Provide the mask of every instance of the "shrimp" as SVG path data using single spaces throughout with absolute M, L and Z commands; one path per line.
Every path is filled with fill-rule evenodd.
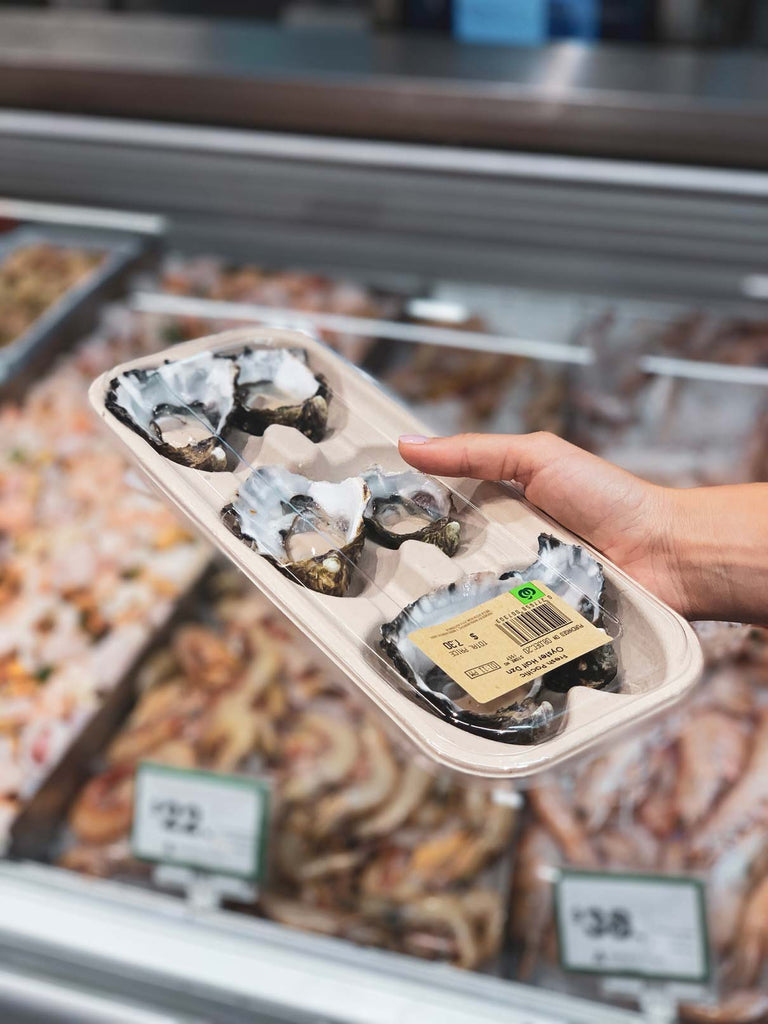
M 612 868 L 618 867 L 636 870 L 650 869 L 657 865 L 660 853 L 660 846 L 655 835 L 642 824 L 633 822 L 618 829 L 604 829 L 595 839 L 595 845 L 601 857 Z
M 480 963 L 498 954 L 503 939 L 505 908 L 499 893 L 489 889 L 473 888 L 461 895 L 465 909 L 474 922 L 478 932 L 479 957 Z
M 709 710 L 692 717 L 683 728 L 679 738 L 680 766 L 675 800 L 678 808 L 680 820 L 686 829 L 690 829 L 704 817 L 727 786 L 736 781 L 742 773 L 747 759 L 749 738 L 744 727 L 730 716 L 716 710 Z
M 151 655 L 143 664 L 136 678 L 136 689 L 141 694 L 154 688 L 165 682 L 171 677 L 178 674 L 178 663 L 175 655 L 170 647 L 164 647 Z
M 680 1004 L 679 1013 L 682 1024 L 762 1024 L 768 1017 L 768 992 L 758 989 L 735 991 L 717 1003 L 711 1005 L 686 1003 Z
M 113 842 L 125 836 L 131 827 L 133 815 L 134 773 L 132 767 L 122 765 L 110 769 L 90 780 L 81 792 L 69 816 L 69 826 L 82 843 L 97 845 Z
M 359 823 L 355 829 L 356 834 L 362 838 L 367 838 L 389 834 L 402 825 L 425 798 L 433 782 L 433 775 L 415 762 L 410 762 L 405 768 L 399 785 L 395 791 L 393 797 L 372 816 Z
M 199 746 L 204 757 L 210 758 L 210 767 L 214 770 L 224 772 L 233 771 L 251 754 L 258 748 L 264 722 L 264 717 L 244 703 L 240 696 L 236 694 L 220 698 L 213 708 L 209 719 L 203 726 L 199 742 Z
M 677 792 L 677 766 L 673 750 L 666 748 L 654 751 L 651 757 L 653 763 L 650 773 L 654 780 L 653 787 L 637 809 L 637 817 L 640 823 L 659 839 L 669 838 L 674 829 L 678 819 Z
M 731 947 L 736 936 L 738 924 L 750 885 L 750 867 L 768 846 L 768 839 L 762 826 L 758 826 L 734 844 L 725 848 L 716 859 L 708 873 L 707 898 L 709 928 L 714 949 L 722 953 Z
M 581 773 L 576 783 L 574 799 L 575 809 L 584 819 L 587 832 L 594 833 L 602 828 L 620 801 L 632 800 L 634 804 L 639 802 L 646 791 L 647 774 L 645 753 L 649 742 L 649 737 L 645 734 L 614 746 L 604 754 L 589 763 Z
M 511 935 L 521 949 L 517 973 L 520 980 L 529 982 L 539 961 L 553 914 L 554 888 L 550 872 L 560 864 L 560 850 L 547 830 L 542 825 L 533 825 L 525 831 L 519 844 L 513 881 L 510 916 L 511 920 Z
M 242 673 L 237 679 L 235 687 L 239 694 L 246 700 L 255 701 L 261 697 L 278 676 L 282 667 L 282 657 L 274 642 L 265 631 L 260 630 L 258 636 L 258 642 L 251 645 L 246 666 Z
M 180 768 L 194 768 L 197 764 L 197 757 L 193 746 L 187 741 L 180 739 L 172 739 L 155 749 L 147 759 L 157 763 Z
M 128 728 L 116 736 L 106 751 L 106 760 L 109 765 L 133 764 L 141 758 L 150 754 L 156 747 L 180 734 L 184 727 L 185 721 L 181 716 L 170 716 L 150 721 L 136 728 Z
M 744 716 L 753 712 L 755 705 L 755 693 L 749 677 L 751 673 L 741 664 L 729 664 L 711 672 L 696 699 L 696 706 L 719 711 L 736 716 Z
M 401 909 L 401 920 L 405 927 L 415 929 L 432 927 L 445 932 L 451 940 L 453 948 L 453 958 L 458 966 L 468 969 L 474 969 L 481 962 L 483 947 L 474 929 L 472 918 L 460 896 L 449 894 L 437 894 L 423 897 L 416 902 L 404 905 Z
M 451 867 L 451 879 L 456 880 L 470 877 L 476 874 L 486 862 L 501 851 L 509 842 L 516 817 L 515 811 L 509 807 L 492 803 L 487 809 L 484 819 L 475 826 L 475 830 L 469 841 L 459 849 Z
M 351 772 L 358 758 L 360 750 L 357 733 L 350 722 L 329 713 L 316 711 L 303 713 L 286 737 L 283 752 L 286 762 L 286 777 L 282 789 L 282 797 L 288 801 L 309 800 L 322 790 L 341 783 Z
M 332 875 L 345 874 L 354 870 L 362 864 L 367 855 L 365 850 L 348 850 L 325 854 L 315 858 L 305 863 L 298 868 L 297 877 L 300 881 L 312 881 Z
M 365 723 L 360 730 L 360 748 L 363 755 L 363 777 L 343 790 L 323 797 L 317 806 L 315 830 L 318 836 L 327 835 L 351 818 L 359 817 L 377 808 L 390 794 L 398 781 L 399 773 L 397 765 L 382 732 L 369 723 Z
M 561 847 L 567 860 L 574 865 L 584 867 L 594 867 L 597 863 L 597 859 L 586 832 L 567 804 L 562 788 L 553 783 L 544 783 L 532 788 L 529 795 L 531 805 L 539 820 L 545 825 Z
M 381 850 L 366 867 L 361 882 L 362 890 L 369 895 L 386 896 L 395 900 L 407 900 L 422 892 L 445 887 L 474 877 L 484 864 L 499 851 L 499 836 L 509 838 L 514 814 L 508 807 L 492 807 L 486 829 L 481 826 L 476 830 L 463 824 L 429 834 L 411 849 L 395 839 L 392 845 Z
M 181 734 L 192 718 L 201 713 L 207 703 L 205 695 L 193 689 L 183 681 L 171 680 L 147 692 L 141 697 L 126 726 L 115 738 L 108 748 L 106 756 L 109 764 L 131 763 L 150 753 L 161 744 Z
M 172 644 L 174 653 L 183 672 L 192 682 L 205 688 L 216 689 L 227 685 L 233 681 L 239 668 L 238 660 L 226 643 L 211 630 L 203 626 L 190 624 L 182 627 L 175 632 Z
M 737 931 L 735 949 L 725 968 L 729 982 L 738 987 L 746 987 L 755 983 L 768 954 L 768 876 L 766 874 L 747 898 Z
M 754 736 L 751 755 L 741 777 L 704 822 L 699 833 L 694 836 L 690 849 L 692 860 L 699 864 L 709 864 L 718 851 L 726 848 L 755 825 L 765 826 L 768 822 L 768 710 L 764 710 L 759 717 Z

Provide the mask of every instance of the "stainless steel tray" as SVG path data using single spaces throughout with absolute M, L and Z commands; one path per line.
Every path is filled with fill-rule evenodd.
M 21 334 L 0 350 L 0 399 L 15 398 L 44 370 L 54 356 L 94 326 L 98 310 L 104 302 L 122 291 L 128 276 L 140 267 L 151 263 L 153 255 L 150 239 L 135 234 L 48 226 L 20 227 L 0 238 L 0 262 L 21 247 L 41 243 L 104 252 L 105 260 L 51 305 Z

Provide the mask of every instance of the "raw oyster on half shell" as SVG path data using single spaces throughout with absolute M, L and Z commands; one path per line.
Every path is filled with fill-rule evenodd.
M 296 428 L 313 441 L 320 441 L 325 436 L 331 391 L 323 375 L 315 375 L 309 367 L 305 350 L 297 348 L 254 347 L 245 349 L 236 356 L 238 371 L 235 394 L 236 404 L 234 422 L 241 430 L 259 437 L 272 423 Z
M 604 628 L 602 610 L 606 582 L 602 567 L 582 546 L 563 543 L 546 533 L 539 536 L 539 558 L 526 569 L 508 571 L 500 575 L 490 572 L 474 573 L 425 595 L 408 606 L 395 619 L 381 626 L 381 647 L 402 675 L 409 681 L 428 704 L 457 726 L 490 738 L 513 743 L 536 743 L 554 734 L 560 726 L 569 688 L 578 685 L 602 688 L 611 683 L 617 672 L 617 657 L 612 643 L 608 644 L 551 671 L 532 683 L 524 697 L 511 694 L 484 705 L 477 704 L 453 679 L 422 652 L 409 638 L 412 632 L 450 619 L 502 594 L 518 583 L 535 580 L 543 583 L 575 608 L 598 628 Z
M 280 466 L 267 466 L 255 470 L 248 478 L 232 502 L 222 510 L 223 522 L 243 541 L 274 564 L 281 572 L 305 586 L 320 593 L 342 597 L 351 583 L 352 568 L 359 558 L 364 544 L 363 512 L 369 499 L 368 487 L 361 478 L 352 477 L 339 482 L 311 481 Z
M 374 466 L 363 475 L 371 494 L 365 513 L 365 521 L 370 535 L 380 543 L 390 548 L 399 548 L 404 541 L 411 539 L 433 544 L 450 556 L 456 552 L 460 538 L 460 524 L 453 515 L 454 509 L 450 490 L 434 478 L 412 470 L 395 473 L 385 473 L 380 466 Z
M 227 466 L 227 453 L 222 437 L 230 423 L 234 407 L 234 383 L 238 368 L 232 358 L 203 353 L 177 361 L 169 361 L 155 368 L 130 370 L 112 380 L 105 401 L 106 407 L 120 420 L 143 437 L 160 453 L 176 463 L 202 470 L 225 470 Z

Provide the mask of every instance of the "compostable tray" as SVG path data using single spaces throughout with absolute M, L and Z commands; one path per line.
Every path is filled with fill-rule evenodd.
M 126 447 L 155 488 L 211 540 L 432 758 L 453 769 L 486 777 L 525 778 L 544 771 L 660 713 L 682 697 L 698 681 L 702 656 L 692 630 L 679 616 L 579 540 L 532 506 L 510 484 L 463 480 L 449 481 L 463 535 L 453 559 L 432 545 L 409 539 L 394 551 L 367 540 L 345 597 L 321 595 L 289 579 L 228 529 L 220 515 L 255 468 L 279 464 L 312 480 L 342 481 L 378 463 L 390 472 L 405 469 L 397 449 L 397 435 L 423 433 L 422 424 L 365 376 L 320 343 L 299 332 L 267 328 L 245 328 L 179 345 L 165 352 L 126 363 L 96 380 L 89 391 L 92 405 Z M 501 742 L 460 729 L 428 708 L 380 649 L 380 627 L 417 598 L 472 573 L 526 568 L 537 558 L 537 537 L 545 532 L 566 543 L 578 543 L 603 564 L 608 586 L 603 611 L 619 660 L 618 690 L 610 691 L 577 686 L 570 690 L 559 733 L 532 745 Z M 292 427 L 273 424 L 259 437 L 236 433 L 226 437 L 233 469 L 211 473 L 171 462 L 108 410 L 105 403 L 112 379 L 129 370 L 150 368 L 205 353 L 230 354 L 246 346 L 303 348 L 312 371 L 326 377 L 332 391 L 326 437 L 316 444 Z

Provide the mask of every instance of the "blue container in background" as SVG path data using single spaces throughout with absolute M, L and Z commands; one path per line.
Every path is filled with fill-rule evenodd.
M 454 0 L 453 28 L 455 37 L 462 42 L 473 43 L 487 43 L 503 45 L 537 45 L 547 41 L 549 25 L 549 0 Z
M 550 39 L 583 39 L 590 40 L 600 37 L 601 0 L 454 0 L 453 23 L 454 36 L 460 41 L 470 43 L 486 43 L 502 45 L 540 45 Z

